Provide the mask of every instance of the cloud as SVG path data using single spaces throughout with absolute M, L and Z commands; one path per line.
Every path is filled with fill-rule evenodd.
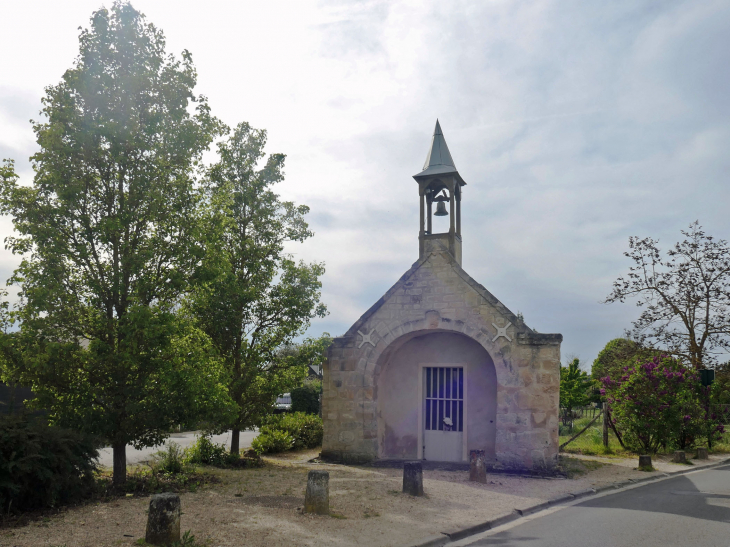
M 510 2 L 505 0 L 403 1 L 281 1 L 207 6 L 192 19 L 183 1 L 175 11 L 159 0 L 140 0 L 134 4 L 167 34 L 168 51 L 192 50 L 199 73 L 198 91 L 209 96 L 214 112 L 230 125 L 245 120 L 269 130 L 269 151 L 287 153 L 287 179 L 278 188 L 284 198 L 310 205 L 314 239 L 288 248 L 298 258 L 327 262 L 322 295 L 332 314 L 312 323 L 311 334 L 343 332 L 417 260 L 418 196 L 413 176 L 423 165 L 435 120 L 439 117 L 454 160 L 467 184 L 464 194 L 464 268 L 538 331 L 564 334 L 563 352 L 590 361 L 607 341 L 623 332 L 638 312 L 632 305 L 601 305 L 614 280 L 630 266 L 623 255 L 629 235 L 652 235 L 668 246 L 692 220 L 699 219 L 709 233 L 728 239 L 729 107 L 730 3 L 714 0 L 701 2 L 620 0 L 598 4 L 567 0 Z M 42 86 L 55 83 L 74 58 L 78 25 L 85 24 L 94 6 L 81 2 L 61 12 L 14 6 L 18 21 L 34 17 L 34 26 L 58 47 L 46 56 L 31 47 L 12 52 L 11 80 L 0 81 L 0 147 L 28 155 L 33 145 L 32 133 L 24 121 L 38 109 Z

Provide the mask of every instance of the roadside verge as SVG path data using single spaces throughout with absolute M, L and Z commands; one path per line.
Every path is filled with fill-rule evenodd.
M 554 498 L 526 508 L 516 509 L 490 520 L 466 527 L 452 530 L 447 529 L 439 534 L 426 537 L 408 544 L 403 547 L 439 547 L 486 531 L 555 506 L 569 503 L 579 499 L 603 493 L 620 491 L 642 483 L 657 482 L 676 476 L 702 470 L 714 468 L 730 464 L 730 457 L 720 461 L 695 468 L 690 468 L 667 472 L 642 478 L 630 479 L 605 485 L 598 488 L 588 488 Z

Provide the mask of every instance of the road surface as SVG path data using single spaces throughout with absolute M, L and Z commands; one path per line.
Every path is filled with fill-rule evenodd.
M 158 446 L 139 450 L 133 449 L 135 448 L 128 444 L 126 451 L 127 455 L 127 464 L 132 465 L 149 460 L 153 453 L 163 449 L 169 442 L 174 442 L 185 448 L 195 443 L 197 437 L 202 432 L 186 432 L 172 434 L 163 444 Z M 100 449 L 98 462 L 101 466 L 111 468 L 113 464 L 112 449 L 111 447 Z M 251 441 L 258 435 L 257 431 L 241 431 L 240 436 L 240 446 L 242 450 L 251 446 Z M 223 434 L 212 436 L 212 441 L 217 444 L 225 444 L 230 450 L 231 435 L 230 431 Z
M 730 547 L 730 465 L 712 469 L 702 470 L 612 494 L 603 495 L 521 519 L 497 529 L 449 545 L 458 546 L 545 547 L 670 547 L 675 546 Z

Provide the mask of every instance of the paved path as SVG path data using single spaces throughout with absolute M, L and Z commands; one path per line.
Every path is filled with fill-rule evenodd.
M 730 547 L 730 465 L 711 469 L 698 471 L 616 493 L 599 496 L 561 508 L 557 508 L 516 521 L 501 528 L 450 544 L 456 546 L 545 547 L 662 547 L 680 546 Z
M 174 442 L 185 448 L 195 443 L 196 437 L 202 433 L 197 431 L 172 434 L 162 445 L 137 450 L 129 444 L 126 449 L 127 457 L 127 464 L 132 465 L 149 460 L 151 454 L 162 449 L 170 442 Z M 109 447 L 99 450 L 99 465 L 111 468 L 113 464 L 112 448 Z M 257 436 L 258 431 L 241 431 L 240 436 L 240 446 L 242 450 L 251 446 L 251 441 Z M 223 434 L 212 436 L 212 441 L 218 444 L 224 444 L 230 449 L 231 436 L 230 431 Z

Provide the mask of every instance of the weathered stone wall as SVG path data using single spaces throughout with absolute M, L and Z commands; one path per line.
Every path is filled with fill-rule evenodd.
M 471 338 L 484 348 L 494 363 L 497 386 L 496 434 L 494 453 L 495 466 L 517 469 L 550 469 L 556 464 L 558 449 L 559 370 L 561 334 L 536 334 L 494 297 L 465 273 L 447 251 L 430 253 L 419 261 L 369 310 L 363 315 L 343 337 L 335 339 L 323 371 L 323 409 L 324 429 L 323 456 L 344 461 L 365 461 L 375 459 L 384 454 L 385 431 L 379 432 L 377 378 L 397 349 L 414 337 L 435 332 L 455 332 Z M 503 328 L 509 323 L 504 337 L 495 326 Z M 477 402 L 466 399 L 470 407 Z

